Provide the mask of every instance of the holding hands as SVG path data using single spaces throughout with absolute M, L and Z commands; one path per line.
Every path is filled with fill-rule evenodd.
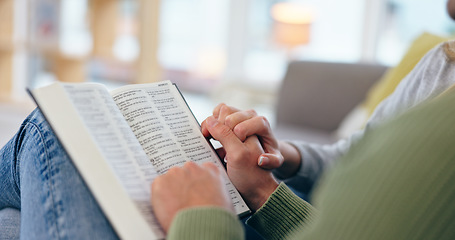
M 257 161 L 257 165 L 265 169 L 274 169 L 279 167 L 283 162 L 283 157 L 279 150 L 278 142 L 273 135 L 270 125 L 267 119 L 262 116 L 258 116 L 254 110 L 241 111 L 235 108 L 220 103 L 213 111 L 213 116 L 218 122 L 227 126 L 235 135 L 240 141 L 244 142 L 248 137 L 257 136 L 265 152 L 258 157 Z M 209 118 L 201 124 L 202 132 L 205 137 L 216 137 L 211 135 L 210 128 L 206 125 Z
M 300 165 L 300 157 L 296 149 L 288 144 L 279 143 L 274 137 L 267 119 L 257 115 L 254 110 L 242 111 L 221 103 L 213 110 L 213 116 L 208 117 L 201 125 L 203 135 L 207 138 L 211 137 L 219 141 L 224 146 L 219 153 L 227 162 L 227 172 L 231 181 L 242 195 L 251 210 L 258 210 L 276 189 L 278 185 L 270 170 L 276 168 L 284 174 L 291 174 L 297 170 Z M 202 166 L 189 162 L 182 167 L 173 168 L 153 182 L 152 189 L 152 201 L 155 213 L 163 228 L 167 231 L 174 217 L 179 210 L 200 206 L 218 206 L 232 211 L 233 207 L 229 196 L 221 179 L 221 175 L 215 165 L 206 163 Z M 295 159 L 295 163 L 287 159 Z M 285 162 L 284 153 L 286 158 Z
M 231 181 L 242 195 L 243 198 L 251 209 L 256 210 L 263 204 L 274 191 L 278 185 L 270 171 L 257 167 L 257 160 L 260 155 L 264 153 L 261 144 L 256 136 L 252 136 L 247 138 L 243 141 L 240 140 L 228 126 L 218 121 L 215 117 L 211 116 L 205 122 L 205 127 L 212 137 L 220 142 L 224 147 L 227 170 L 228 175 Z
M 217 119 L 220 123 L 225 125 L 230 128 L 233 133 L 237 136 L 240 141 L 244 141 L 250 137 L 257 137 L 265 153 L 260 154 L 257 159 L 257 165 L 263 169 L 274 170 L 276 174 L 282 178 L 287 178 L 294 175 L 301 166 L 301 156 L 297 149 L 292 145 L 286 142 L 278 141 L 274 136 L 269 123 L 267 119 L 262 116 L 258 116 L 254 110 L 241 111 L 233 107 L 228 106 L 224 104 L 219 104 L 213 111 L 213 118 Z M 210 131 L 210 129 L 207 125 L 207 120 L 201 124 L 202 132 L 205 137 L 214 137 Z M 226 148 L 218 152 L 222 158 L 226 152 Z M 228 147 L 224 143 L 220 141 L 225 148 Z

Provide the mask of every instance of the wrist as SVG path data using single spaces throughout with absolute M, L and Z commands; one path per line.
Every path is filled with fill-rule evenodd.
M 285 179 L 291 177 L 297 173 L 297 172 L 301 167 L 302 162 L 300 153 L 297 148 L 293 145 L 287 142 L 281 141 L 279 141 L 279 149 L 284 159 L 283 164 L 279 167 L 274 170 L 274 174 L 281 179 Z
M 256 188 L 254 192 L 251 196 L 251 197 L 247 198 L 247 203 L 251 210 L 256 211 L 264 204 L 273 193 L 279 185 L 278 182 L 274 179 L 273 179 L 266 185 L 262 185 L 265 187 L 260 188 Z

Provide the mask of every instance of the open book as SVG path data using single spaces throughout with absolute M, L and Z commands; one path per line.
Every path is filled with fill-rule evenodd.
M 94 83 L 65 84 L 57 83 L 29 91 L 70 157 L 117 233 L 123 239 L 163 239 L 165 235 L 154 217 L 150 203 L 150 184 L 159 175 L 165 173 L 170 167 L 183 165 L 186 161 L 205 162 L 212 162 L 224 168 L 214 149 L 201 133 L 199 125 L 176 86 L 169 81 L 148 84 L 128 85 L 109 92 L 103 85 Z M 250 211 L 238 192 L 230 181 L 225 171 L 223 172 L 237 215 L 247 215 Z

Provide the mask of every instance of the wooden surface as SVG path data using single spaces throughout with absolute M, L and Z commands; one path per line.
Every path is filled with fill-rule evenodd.
M 118 23 L 120 15 L 120 0 L 89 0 L 89 7 L 90 29 L 93 39 L 93 50 L 88 56 L 80 57 L 67 56 L 54 44 L 50 47 L 44 43 L 32 39 L 19 49 L 28 53 L 37 54 L 50 64 L 48 69 L 53 72 L 58 80 L 68 82 L 77 82 L 86 81 L 88 61 L 93 58 L 109 61 L 119 61 L 114 57 L 113 49 L 118 33 Z M 138 14 L 137 18 L 138 28 L 138 38 L 140 46 L 140 53 L 137 60 L 131 64 L 136 72 L 133 82 L 138 83 L 144 83 L 162 80 L 161 68 L 157 58 L 159 43 L 160 0 L 137 0 L 138 5 Z M 30 18 L 31 12 L 23 11 L 14 11 L 18 4 L 13 0 L 0 0 L 0 98 L 11 96 L 17 80 L 22 82 L 18 86 L 26 85 L 27 78 L 20 78 L 14 75 L 13 69 L 22 69 L 28 71 L 28 66 L 14 66 L 14 57 L 19 48 L 13 41 L 14 27 L 14 14 L 18 13 L 23 14 L 22 18 Z M 20 0 L 29 8 L 33 2 L 32 0 Z
M 157 58 L 159 42 L 159 24 L 160 4 L 160 0 L 140 0 L 139 21 L 139 40 L 141 49 L 137 66 L 137 76 L 136 83 L 145 83 L 163 80 L 160 66 Z
M 12 89 L 12 67 L 13 55 L 12 50 L 13 28 L 13 7 L 14 3 L 13 0 L 0 0 L 0 97 L 5 98 L 11 93 Z

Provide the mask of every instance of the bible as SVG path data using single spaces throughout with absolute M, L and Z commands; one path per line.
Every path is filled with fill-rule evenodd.
M 150 185 L 157 176 L 164 173 L 173 166 L 182 166 L 186 161 L 203 162 L 212 162 L 221 168 L 225 168 L 210 142 L 201 133 L 200 126 L 177 87 L 169 81 L 155 83 L 127 85 L 111 91 L 107 90 L 104 85 L 95 83 L 55 83 L 44 87 L 28 90 L 40 109 L 103 211 L 120 238 L 125 239 L 164 239 L 165 235 L 154 216 L 150 200 Z M 251 212 L 225 172 L 221 171 L 223 175 L 236 212 L 240 217 Z

